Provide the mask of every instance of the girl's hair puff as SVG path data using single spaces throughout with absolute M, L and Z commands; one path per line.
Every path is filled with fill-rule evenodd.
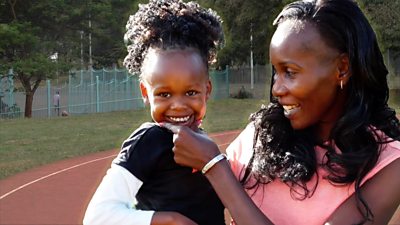
M 193 48 L 198 50 L 205 64 L 216 62 L 216 52 L 223 44 L 224 37 L 221 23 L 222 21 L 215 11 L 208 9 L 204 9 L 194 2 L 185 3 L 180 0 L 149 0 L 149 4 L 139 4 L 139 9 L 135 14 L 130 16 L 126 26 L 127 31 L 124 38 L 127 45 L 128 54 L 125 58 L 123 63 L 131 74 L 140 73 L 142 65 L 149 48 L 162 49 L 160 50 L 178 49 Z

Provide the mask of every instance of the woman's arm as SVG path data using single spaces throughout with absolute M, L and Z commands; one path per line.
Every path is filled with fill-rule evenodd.
M 273 224 L 269 220 L 254 203 L 244 190 L 240 183 L 238 182 L 231 169 L 229 165 L 228 161 L 225 160 L 218 163 L 209 170 L 206 174 L 206 176 L 214 188 L 216 192 L 225 206 L 229 211 L 236 224 L 241 225 L 261 225 Z
M 222 201 L 231 214 L 236 223 L 240 225 L 247 224 L 272 224 L 251 200 L 235 177 L 228 163 L 224 161 L 220 161 L 206 173 L 207 177 Z M 400 171 L 400 159 L 397 159 L 383 169 L 361 187 L 362 194 L 374 214 L 374 221 L 366 224 L 387 224 L 400 203 L 400 179 L 397 172 Z M 180 164 L 201 170 L 206 163 L 219 154 L 219 150 L 216 144 L 209 138 L 206 135 L 194 132 L 186 127 L 181 127 L 168 124 L 162 125 L 171 130 L 174 134 L 174 142 L 175 146 L 173 149 L 175 157 L 175 161 Z M 350 198 L 343 203 L 330 217 L 325 224 L 337 225 L 346 224 L 356 224 L 362 221 L 362 216 L 358 210 L 354 194 Z M 320 203 L 324 205 L 330 203 Z
M 122 224 L 127 225 L 181 225 L 194 225 L 195 223 L 177 212 L 158 212 L 143 210 L 137 210 L 132 206 L 135 200 L 135 196 L 142 184 L 142 182 L 121 166 L 116 165 L 112 165 L 96 191 L 88 206 L 83 222 L 86 225 L 114 225 L 112 224 L 118 225 Z
M 361 188 L 361 192 L 364 198 L 371 210 L 374 216 L 373 220 L 364 224 L 388 224 L 388 223 L 395 212 L 400 203 L 400 179 L 399 175 L 400 167 L 400 159 L 397 159 L 381 170 L 372 178 L 365 183 Z M 362 222 L 362 216 L 358 210 L 355 194 L 353 194 L 350 198 L 345 201 L 331 216 L 327 221 L 326 224 L 333 225 L 356 224 Z
M 250 224 L 248 225 L 268 224 L 272 224 L 268 219 L 254 203 L 244 190 L 243 188 L 234 175 L 227 160 L 222 160 L 213 166 L 206 174 L 206 176 L 214 188 L 216 192 L 225 206 L 229 211 L 236 224 L 241 225 Z M 198 170 L 202 169 L 206 163 L 220 153 L 218 147 L 209 137 L 204 134 L 195 132 L 187 127 L 183 127 L 167 124 L 163 124 L 163 126 L 171 130 L 174 134 L 174 158 L 177 163 L 194 168 Z

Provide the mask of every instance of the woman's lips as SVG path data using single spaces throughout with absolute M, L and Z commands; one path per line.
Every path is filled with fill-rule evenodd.
M 283 105 L 284 113 L 285 117 L 289 118 L 289 119 L 293 117 L 294 113 L 296 113 L 300 108 L 298 104 L 294 105 Z

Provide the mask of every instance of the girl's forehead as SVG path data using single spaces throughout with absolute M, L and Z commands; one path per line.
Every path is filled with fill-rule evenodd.
M 200 50 L 196 48 L 192 47 L 182 46 L 175 45 L 177 46 L 170 46 L 165 48 L 161 47 L 149 47 L 148 49 L 145 57 L 147 57 L 150 55 L 155 55 L 153 54 L 162 55 L 181 54 L 186 54 L 197 53 L 200 57 Z
M 149 65 L 149 63 L 156 63 L 161 60 L 168 61 L 168 59 L 175 59 L 181 57 L 185 58 L 189 58 L 195 62 L 199 64 L 202 63 L 202 58 L 200 53 L 197 49 L 191 48 L 183 48 L 185 49 L 177 48 L 165 49 L 153 48 L 149 48 L 143 63 L 143 68 L 146 69 Z
M 199 53 L 196 49 L 188 48 L 186 49 L 149 49 L 149 50 L 143 62 L 142 71 L 142 78 L 143 78 L 155 75 L 182 74 L 186 73 L 201 74 L 207 74 L 207 66 Z

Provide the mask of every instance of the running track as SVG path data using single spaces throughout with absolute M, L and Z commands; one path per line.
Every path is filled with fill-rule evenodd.
M 120 150 L 110 150 L 76 158 L 66 160 L 51 164 L 24 172 L 0 181 L 0 225 L 7 225 L 16 224 L 31 225 L 70 225 L 81 224 L 85 210 L 90 199 L 113 159 Z M 218 144 L 223 151 L 239 132 L 238 130 L 220 133 L 210 135 Z M 396 214 L 392 219 L 390 224 L 400 225 L 400 206 Z
M 88 203 L 93 194 L 113 159 L 120 150 L 111 150 L 71 159 L 65 160 L 27 171 L 5 179 L 0 181 L 0 225 L 20 224 L 27 225 L 71 225 L 82 224 L 82 220 Z M 238 135 L 239 131 L 229 131 L 210 135 L 216 142 L 223 151 L 233 139 Z

